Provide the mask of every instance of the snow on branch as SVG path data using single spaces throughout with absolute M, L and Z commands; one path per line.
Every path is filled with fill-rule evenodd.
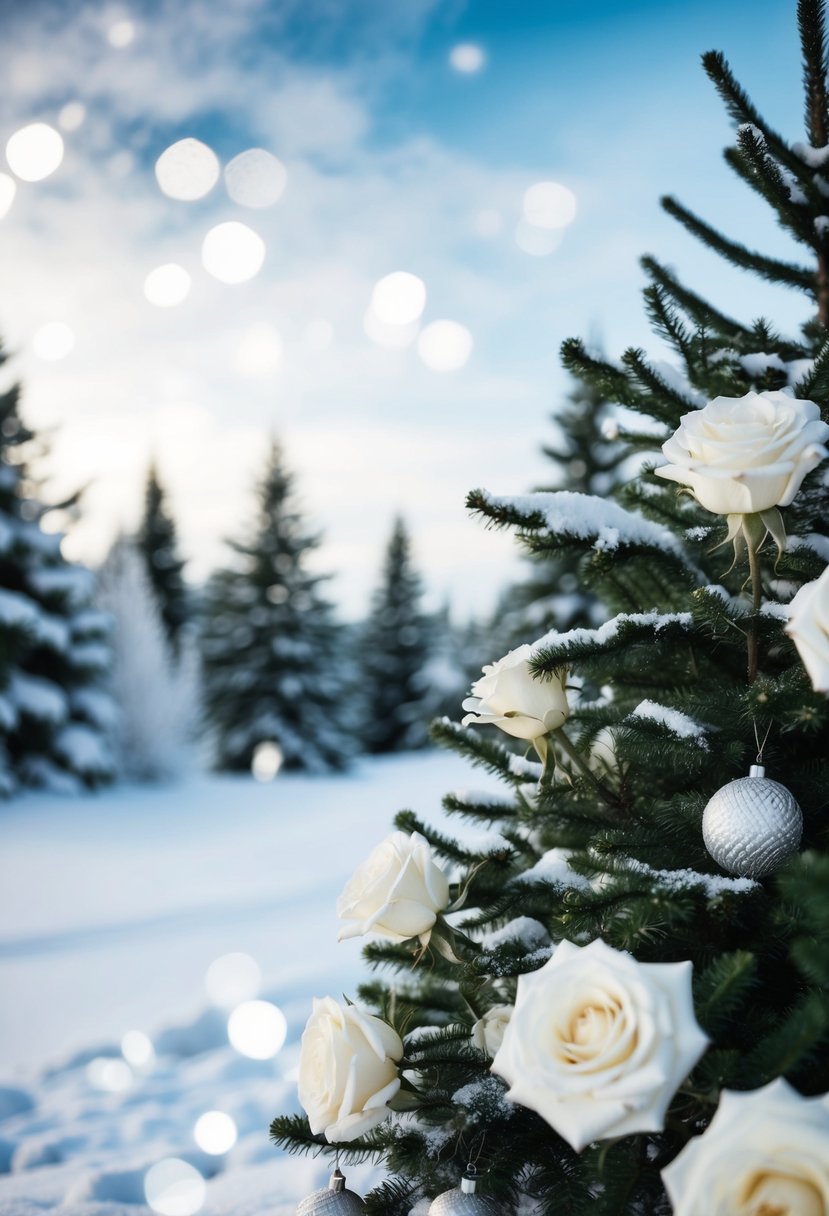
M 594 629 L 582 627 L 562 633 L 552 630 L 532 644 L 534 665 L 546 667 L 552 662 L 563 663 L 570 657 L 584 657 L 586 653 L 606 650 L 618 642 L 627 644 L 637 636 L 649 638 L 664 631 L 668 637 L 693 626 L 693 615 L 687 612 L 675 613 L 660 613 L 654 610 L 646 613 L 621 613 Z
M 643 719 L 660 724 L 678 739 L 691 740 L 702 749 L 707 750 L 709 745 L 706 736 L 706 728 L 694 719 L 677 710 L 646 699 L 634 709 L 629 717 Z
M 760 884 L 751 878 L 743 877 L 731 877 L 700 873 L 691 869 L 656 869 L 634 858 L 626 857 L 618 859 L 627 872 L 656 879 L 660 887 L 678 891 L 702 889 L 707 897 L 712 899 L 726 893 L 743 894 L 759 888 Z
M 631 547 L 641 546 L 662 551 L 687 562 L 681 545 L 669 529 L 628 511 L 615 502 L 591 495 L 570 491 L 543 492 L 516 496 L 495 496 L 483 490 L 472 496 L 471 505 L 487 514 L 534 529 L 545 528 L 551 535 L 583 541 L 591 541 L 593 550 L 612 553 L 621 546 Z

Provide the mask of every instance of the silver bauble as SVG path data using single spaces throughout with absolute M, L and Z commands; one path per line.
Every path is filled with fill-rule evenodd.
M 362 1198 L 345 1187 L 345 1179 L 339 1169 L 335 1169 L 328 1186 L 313 1193 L 300 1201 L 296 1210 L 296 1216 L 354 1216 L 365 1211 L 365 1205 Z
M 756 879 L 771 873 L 799 849 L 804 817 L 793 795 L 781 784 L 765 777 L 763 765 L 752 765 L 749 777 L 736 779 L 716 792 L 705 807 L 702 823 L 703 839 L 708 852 L 721 867 L 732 874 Z
M 428 1210 L 428 1216 L 503 1216 L 503 1208 L 492 1198 L 476 1193 L 476 1180 L 472 1178 L 464 1178 L 459 1186 L 441 1194 L 433 1200 Z

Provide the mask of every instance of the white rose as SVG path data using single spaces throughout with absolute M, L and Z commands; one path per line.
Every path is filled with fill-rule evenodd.
M 714 514 L 752 514 L 791 504 L 805 476 L 829 454 L 823 443 L 829 438 L 829 426 L 820 420 L 819 407 L 811 401 L 799 400 L 780 390 L 758 393 L 750 392 L 741 398 L 717 397 L 703 408 L 683 416 L 678 430 L 661 447 L 670 464 L 655 469 L 658 475 L 690 487 L 700 504 Z
M 789 620 L 786 631 L 793 639 L 815 690 L 821 692 L 829 692 L 829 566 L 819 578 L 802 587 L 791 602 Z
M 578 1152 L 594 1140 L 661 1130 L 669 1103 L 685 1077 L 703 1053 L 708 1040 L 696 1022 L 691 992 L 691 963 L 644 964 L 596 939 L 584 948 L 563 940 L 540 970 L 519 976 L 515 1009 L 491 1068 L 510 1083 L 508 1098 L 537 1112 Z
M 313 1134 L 323 1132 L 330 1143 L 353 1140 L 379 1124 L 388 1114 L 388 1103 L 401 1087 L 396 1064 L 403 1054 L 403 1045 L 395 1031 L 379 1018 L 365 1013 L 353 1005 L 342 1006 L 330 997 L 313 1000 L 312 1012 L 302 1036 L 299 1066 L 299 1100 L 308 1117 Z
M 491 1057 L 495 1056 L 502 1044 L 505 1031 L 513 1012 L 513 1007 L 509 1005 L 498 1005 L 490 1008 L 484 1014 L 472 1027 L 471 1040 L 474 1046 Z
M 544 678 L 534 678 L 530 670 L 529 661 L 534 654 L 531 645 L 523 645 L 493 664 L 483 667 L 483 676 L 471 687 L 472 696 L 463 701 L 463 708 L 469 711 L 463 719 L 463 724 L 492 724 L 512 736 L 530 741 L 537 739 L 563 725 L 570 713 L 565 688 L 565 673 L 556 673 Z
M 445 874 L 434 861 L 430 844 L 420 834 L 397 831 L 387 837 L 357 870 L 347 884 L 337 902 L 337 916 L 348 923 L 339 933 L 339 941 L 373 932 L 397 943 L 417 936 L 426 945 L 437 917 L 449 904 L 449 885 Z
M 826 1096 L 806 1100 L 781 1077 L 762 1088 L 751 1092 L 723 1091 L 717 1112 L 703 1135 L 693 1138 L 662 1174 L 676 1216 L 815 1216 L 826 1216 L 829 1211 L 829 1106 Z

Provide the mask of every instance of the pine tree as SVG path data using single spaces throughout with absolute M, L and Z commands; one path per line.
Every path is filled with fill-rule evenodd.
M 93 786 L 112 777 L 114 768 L 107 738 L 115 710 L 103 686 L 111 659 L 108 619 L 91 606 L 94 581 L 90 571 L 63 559 L 60 533 L 44 531 L 43 524 L 51 508 L 38 500 L 28 463 L 38 453 L 35 436 L 18 417 L 19 389 L 16 385 L 0 394 L 0 791 L 8 795 L 21 785 L 42 785 L 71 792 L 81 785 Z M 7 360 L 0 349 L 0 366 Z
M 340 654 L 340 631 L 320 587 L 327 577 L 308 570 L 307 560 L 320 538 L 308 530 L 295 499 L 293 481 L 278 443 L 273 443 L 258 491 L 258 512 L 249 539 L 231 542 L 235 563 L 215 573 L 206 586 L 203 611 L 202 650 L 205 710 L 215 741 L 216 764 L 220 769 L 249 770 L 260 743 L 275 743 L 281 749 L 285 767 L 318 771 L 345 766 L 353 749 L 345 724 Z
M 148 575 L 143 554 L 136 541 L 119 536 L 98 573 L 97 604 L 113 619 L 113 665 L 111 688 L 119 713 L 114 733 L 119 771 L 131 780 L 148 781 L 168 780 L 180 774 L 187 764 L 187 749 L 191 740 L 195 716 L 195 675 L 191 656 L 187 653 L 182 661 L 174 661 L 158 601 Z
M 640 420 L 619 430 L 628 454 L 666 450 L 607 498 L 564 491 L 514 499 L 473 491 L 468 505 L 492 524 L 512 527 L 530 554 L 578 556 L 585 585 L 607 609 L 602 625 L 530 637 L 523 673 L 510 672 L 530 701 L 510 712 L 482 687 L 465 726 L 440 723 L 436 738 L 501 780 L 506 794 L 449 794 L 446 811 L 498 834 L 472 848 L 403 811 L 395 821 L 400 833 L 420 832 L 452 880 L 449 895 L 464 911 L 446 922 L 438 898 L 409 943 L 382 929 L 395 906 L 388 890 L 374 920 L 380 939 L 365 947 L 368 963 L 397 974 L 362 985 L 359 995 L 402 1035 L 401 1090 L 389 1103 L 399 1113 L 338 1150 L 341 1160 L 382 1157 L 392 1177 L 368 1196 L 367 1212 L 403 1216 L 421 1199 L 454 1185 L 472 1155 L 503 1211 L 565 1216 L 695 1216 L 738 1211 L 749 1216 L 823 1211 L 829 1188 L 829 1118 L 806 1099 L 829 1091 L 829 862 L 826 812 L 829 783 L 829 491 L 826 438 L 829 433 L 829 158 L 824 3 L 799 0 L 808 143 L 789 145 L 764 122 L 718 52 L 702 60 L 738 129 L 725 158 L 805 251 L 803 262 L 783 261 L 749 250 L 668 198 L 665 208 L 708 246 L 739 267 L 805 295 L 817 312 L 798 338 L 778 335 L 767 321 L 734 321 L 650 257 L 645 302 L 656 333 L 671 344 L 680 365 L 673 373 L 630 349 L 616 365 L 569 340 L 563 350 L 566 367 Z M 738 860 L 725 875 L 704 846 L 702 813 L 715 792 L 746 773 L 757 754 L 803 808 L 803 841 L 787 863 L 740 876 Z M 640 1021 L 633 990 L 607 987 L 607 948 L 618 976 L 623 966 L 648 988 L 658 974 L 686 987 L 685 1005 Z M 328 1149 L 323 1120 L 283 1116 L 272 1125 L 273 1138 L 293 1149 Z M 600 731 L 611 732 L 612 748 L 599 765 L 593 746 Z M 534 738 L 539 764 L 508 737 Z M 762 833 L 765 812 L 757 805 L 746 832 Z M 581 683 L 602 691 L 590 700 L 578 694 Z M 340 903 L 342 917 L 355 902 L 353 889 Z M 648 1082 L 638 1068 L 660 1058 Z M 542 985 L 550 1004 L 532 1004 Z
M 144 512 L 137 536 L 138 545 L 143 556 L 152 589 L 158 601 L 163 622 L 174 656 L 178 658 L 180 651 L 181 631 L 191 617 L 188 591 L 182 574 L 185 563 L 179 556 L 175 522 L 167 507 L 165 491 L 160 483 L 156 466 L 151 465 L 146 482 Z
M 430 624 L 421 608 L 422 581 L 413 564 L 410 539 L 403 520 L 397 517 L 386 550 L 380 583 L 373 596 L 371 611 L 361 636 L 358 651 L 358 677 L 363 709 L 360 737 L 366 752 L 377 754 L 420 747 L 426 743 L 429 714 L 426 702 L 429 690 L 427 673 L 430 654 Z
M 492 625 L 490 644 L 497 639 L 505 650 L 523 642 L 531 633 L 537 635 L 552 628 L 565 629 L 596 624 L 601 619 L 602 607 L 595 593 L 585 587 L 581 567 L 584 555 L 576 553 L 550 555 L 530 553 L 531 571 L 526 579 L 508 588 L 501 597 Z M 591 384 L 576 380 L 563 408 L 553 415 L 555 438 L 541 448 L 554 470 L 551 488 L 568 490 L 577 493 L 605 496 L 611 493 L 619 478 L 626 451 L 613 442 L 614 423 L 606 398 Z

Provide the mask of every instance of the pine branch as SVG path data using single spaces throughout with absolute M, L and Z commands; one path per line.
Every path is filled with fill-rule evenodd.
M 367 1216 L 407 1216 L 413 1205 L 418 1186 L 413 1181 L 405 1179 L 386 1179 L 365 1196 L 365 1209 Z
M 742 269 L 748 270 L 771 282 L 788 286 L 806 293 L 814 298 L 816 294 L 816 276 L 808 268 L 770 258 L 754 252 L 722 235 L 671 197 L 666 195 L 661 201 L 664 210 L 679 222 L 705 245 L 717 252 L 732 264 Z
M 512 785 L 518 785 L 527 780 L 527 775 L 518 771 L 516 764 L 520 759 L 516 754 L 480 730 L 462 726 L 446 718 L 433 722 L 430 728 L 430 737 L 437 745 L 446 747 Z
M 647 407 L 641 410 L 665 423 L 672 429 L 678 426 L 681 415 L 696 407 L 696 402 L 675 389 L 650 365 L 641 349 L 631 348 L 623 354 L 623 363 L 642 387 L 647 395 Z
M 637 398 L 624 371 L 610 363 L 588 354 L 583 343 L 578 339 L 568 339 L 562 344 L 561 359 L 563 366 L 569 371 L 592 386 L 604 397 L 612 402 L 630 406 L 637 404 Z
M 702 59 L 703 68 L 714 84 L 730 115 L 737 125 L 751 124 L 761 131 L 773 156 L 799 177 L 806 176 L 805 167 L 783 138 L 768 125 L 756 109 L 745 91 L 735 78 L 724 55 L 716 50 L 704 53 Z
M 698 295 L 680 283 L 678 279 L 666 268 L 650 255 L 646 255 L 640 260 L 645 273 L 671 298 L 677 303 L 698 326 L 715 331 L 723 337 L 732 341 L 737 341 L 750 335 L 750 330 L 745 326 L 715 309 Z
M 695 1009 L 701 1025 L 715 1039 L 727 1030 L 730 1019 L 736 1014 L 757 982 L 758 968 L 756 959 L 749 951 L 736 951 L 719 956 L 701 973 L 695 978 Z
M 792 195 L 793 187 L 784 177 L 779 166 L 768 154 L 765 143 L 754 128 L 744 127 L 739 130 L 737 136 L 738 148 L 727 148 L 724 153 L 725 160 L 747 185 L 767 201 L 776 213 L 780 223 L 797 240 L 815 250 L 819 243 L 810 208 L 794 201 Z M 809 192 L 816 203 L 819 196 L 814 188 Z M 803 190 L 798 182 L 797 188 Z

